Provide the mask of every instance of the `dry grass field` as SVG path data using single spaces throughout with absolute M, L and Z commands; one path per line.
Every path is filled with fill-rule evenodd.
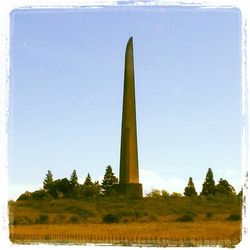
M 32 243 L 37 242 L 65 244 L 66 243 L 83 244 L 88 243 L 103 244 L 105 243 L 127 245 L 182 246 L 214 245 L 227 246 L 234 246 L 241 241 L 241 220 L 237 217 L 241 212 L 241 203 L 238 198 L 226 197 L 200 198 L 192 199 L 184 197 L 179 198 L 159 199 L 146 199 L 134 201 L 119 200 L 115 202 L 111 200 L 87 201 L 65 200 L 41 201 L 32 201 L 10 202 L 10 238 L 13 243 Z M 107 214 L 116 215 L 119 220 L 114 223 L 107 223 L 103 221 L 103 217 Z
M 240 223 L 238 222 L 227 222 L 223 223 L 219 222 L 212 222 L 208 223 L 202 222 L 189 222 L 185 223 L 177 222 L 162 223 L 156 222 L 150 223 L 140 223 L 118 224 L 105 224 L 55 225 L 21 225 L 10 228 L 11 241 L 16 242 L 38 242 L 71 243 L 96 243 L 131 244 L 137 244 L 142 245 L 146 244 L 163 246 L 174 245 L 176 246 L 181 245 L 197 246 L 198 245 L 211 245 L 232 246 L 238 244 L 241 238 Z

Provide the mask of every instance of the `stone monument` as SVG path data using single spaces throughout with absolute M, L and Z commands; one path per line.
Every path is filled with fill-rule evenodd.
M 121 134 L 120 164 L 120 169 L 119 184 L 117 184 L 117 191 L 127 197 L 134 198 L 142 198 L 142 184 L 139 183 L 139 173 L 138 158 L 137 139 L 136 116 L 135 93 L 134 67 L 133 50 L 133 38 L 131 37 L 127 44 L 125 56 L 124 88 L 123 97 L 122 125 Z

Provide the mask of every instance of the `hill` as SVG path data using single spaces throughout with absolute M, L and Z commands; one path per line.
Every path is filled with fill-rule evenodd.
M 219 242 L 221 240 L 229 240 L 231 245 L 240 241 L 241 225 L 241 200 L 238 196 L 214 195 L 215 196 L 179 197 L 153 198 L 148 197 L 141 199 L 135 200 L 116 197 L 103 197 L 95 199 L 85 200 L 62 199 L 44 200 L 32 200 L 9 202 L 11 239 L 15 242 L 24 234 L 30 239 L 27 235 L 33 235 L 33 241 L 35 238 L 34 233 L 41 240 L 40 236 L 45 235 L 49 233 L 55 235 L 66 235 L 73 232 L 77 236 L 90 235 L 93 237 L 102 237 L 101 243 L 112 235 L 126 237 L 136 234 L 138 238 L 145 236 L 148 240 L 154 236 L 164 239 L 174 239 L 178 242 L 183 239 L 194 240 L 197 242 L 207 240 Z M 65 238 L 59 240 L 56 237 L 55 241 L 62 242 Z M 173 231 L 176 236 L 173 237 Z M 172 234 L 169 232 L 173 230 Z

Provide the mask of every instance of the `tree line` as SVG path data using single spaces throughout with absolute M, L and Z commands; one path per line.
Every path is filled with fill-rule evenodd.
M 116 193 L 114 186 L 118 183 L 118 179 L 115 175 L 110 165 L 106 167 L 106 170 L 102 182 L 97 181 L 93 181 L 89 173 L 88 173 L 86 178 L 82 185 L 79 183 L 77 173 L 74 169 L 69 179 L 66 178 L 54 180 L 51 170 L 48 171 L 43 182 L 43 188 L 32 193 L 30 192 L 26 192 L 19 197 L 18 200 L 37 199 L 43 199 L 45 200 L 62 198 L 77 199 L 89 199 L 98 197 L 103 196 L 114 196 Z M 227 180 L 220 178 L 219 182 L 215 184 L 213 173 L 211 168 L 209 168 L 206 175 L 204 182 L 202 186 L 202 190 L 199 195 L 206 196 L 218 194 L 229 195 L 236 195 L 235 189 Z M 189 197 L 193 197 L 198 196 L 192 177 L 189 177 L 188 183 L 184 190 L 183 195 Z M 145 196 L 153 198 L 166 197 L 171 195 L 165 190 L 159 190 L 155 189 Z M 170 196 L 177 197 L 183 196 L 179 193 L 174 193 Z M 242 192 L 241 190 L 237 196 L 242 196 Z
M 226 195 L 235 196 L 236 192 L 233 186 L 226 180 L 222 178 L 221 177 L 219 181 L 216 185 L 215 183 L 213 173 L 211 168 L 208 168 L 208 170 L 204 181 L 202 186 L 202 190 L 199 195 L 204 196 L 206 196 L 220 194 Z M 198 196 L 192 177 L 189 177 L 188 183 L 184 190 L 184 196 L 192 197 L 197 196 Z M 165 190 L 159 190 L 155 189 L 146 196 L 154 198 L 170 196 L 169 195 L 169 193 Z M 173 193 L 172 196 L 182 196 L 182 194 L 178 193 Z M 242 197 L 242 191 L 240 191 L 237 195 Z
M 115 192 L 114 185 L 118 183 L 118 178 L 114 174 L 112 169 L 110 165 L 106 167 L 105 174 L 101 183 L 98 181 L 93 181 L 90 174 L 88 173 L 86 178 L 82 185 L 79 183 L 77 174 L 75 169 L 72 173 L 70 179 L 65 178 L 59 179 L 54 180 L 51 170 L 48 171 L 43 182 L 43 188 L 32 193 L 30 192 L 26 192 L 20 196 L 17 200 L 39 199 L 43 199 L 45 200 L 62 198 L 77 199 L 88 199 L 97 197 L 102 196 L 112 196 Z

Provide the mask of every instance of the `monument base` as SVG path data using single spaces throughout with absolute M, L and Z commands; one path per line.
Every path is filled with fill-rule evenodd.
M 143 197 L 142 188 L 142 184 L 138 183 L 124 183 L 120 184 L 116 184 L 115 186 L 115 190 L 117 191 L 117 193 L 124 195 L 125 197 L 132 198 L 141 198 Z

